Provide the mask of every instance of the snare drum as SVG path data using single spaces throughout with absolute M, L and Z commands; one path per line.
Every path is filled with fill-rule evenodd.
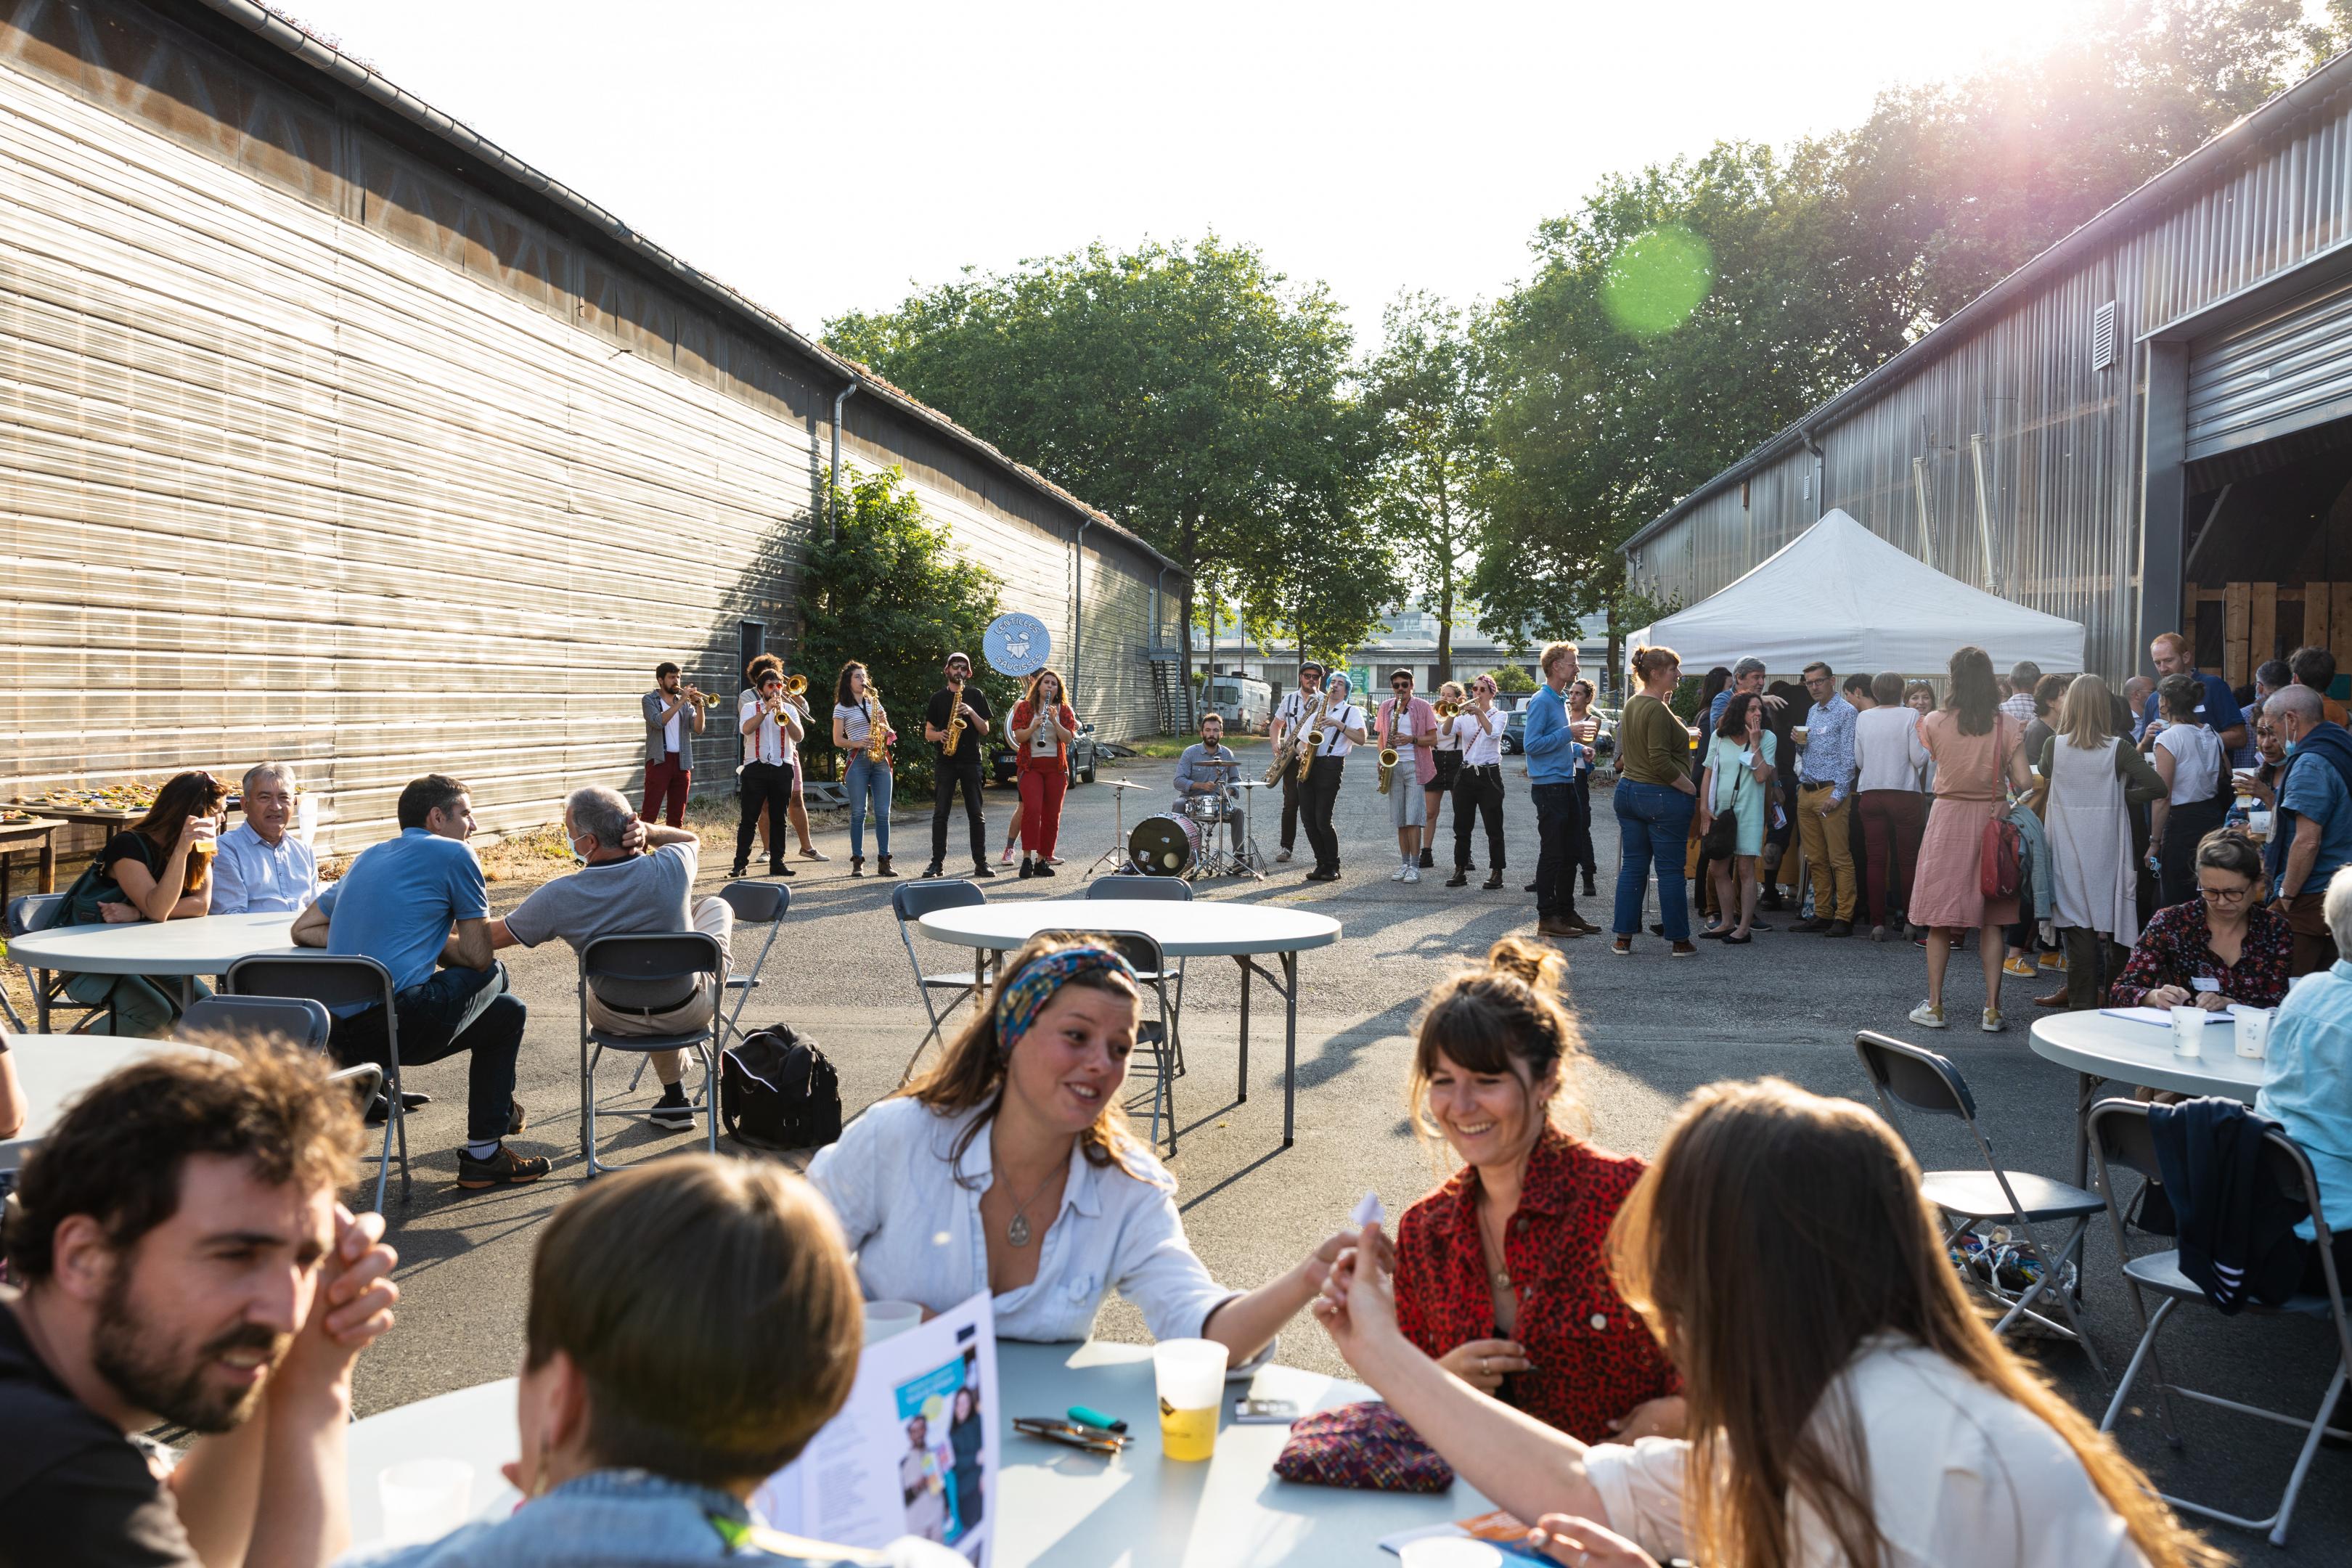
M 1162 813 L 1144 819 L 1131 832 L 1129 841 L 1130 858 L 1135 868 L 1147 876 L 1181 876 L 1189 868 L 1194 857 L 1200 828 L 1195 822 L 1171 813 Z
M 1217 795 L 1192 795 L 1186 798 L 1181 805 L 1181 814 L 1195 824 L 1204 825 L 1223 822 L 1234 814 L 1234 803 Z

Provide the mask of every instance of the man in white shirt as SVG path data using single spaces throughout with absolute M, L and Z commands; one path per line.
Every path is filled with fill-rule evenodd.
M 1500 762 L 1502 738 L 1507 727 L 1507 715 L 1497 707 L 1497 688 L 1492 675 L 1482 675 L 1473 681 L 1469 703 L 1442 725 L 1460 745 L 1462 758 L 1454 785 L 1454 873 L 1444 885 L 1450 888 L 1466 887 L 1471 862 L 1474 816 L 1484 821 L 1490 873 L 1482 886 L 1486 891 L 1502 888 L 1505 865 L 1503 815 L 1504 784 Z
M 739 700 L 739 730 L 742 739 L 743 761 L 740 775 L 740 818 L 731 877 L 741 878 L 748 874 L 749 858 L 763 808 L 768 812 L 772 829 L 770 848 L 770 876 L 792 877 L 794 873 L 784 858 L 784 833 L 797 771 L 797 746 L 804 735 L 797 707 L 783 697 L 783 679 L 780 667 L 761 668 L 754 689 L 744 692 Z
M 246 821 L 217 838 L 209 912 L 218 914 L 299 911 L 318 897 L 317 858 L 311 847 L 288 830 L 295 816 L 296 782 L 290 766 L 282 763 L 264 762 L 244 774 L 241 801 Z
M 2026 660 L 2016 663 L 2010 675 L 2011 694 L 2000 705 L 2000 710 L 2013 719 L 2021 728 L 2031 723 L 2036 716 L 2033 693 L 2042 675 L 2036 662 Z
M 665 660 L 656 669 L 656 688 L 644 695 L 641 705 L 646 729 L 644 796 L 640 815 L 649 824 L 665 815 L 669 826 L 680 827 L 690 786 L 692 738 L 704 732 L 706 707 L 701 692 L 683 681 L 678 665 Z
M 1339 844 L 1331 817 L 1344 773 L 1345 759 L 1353 746 L 1366 743 L 1366 712 L 1349 700 L 1349 684 L 1346 676 L 1334 672 L 1329 679 L 1334 697 L 1322 722 L 1322 741 L 1315 749 L 1302 795 L 1306 830 L 1318 864 L 1305 879 L 1325 883 L 1340 879 Z
M 1280 755 L 1286 738 L 1294 731 L 1302 731 L 1309 723 L 1321 700 L 1322 666 L 1310 660 L 1300 664 L 1297 686 L 1276 704 L 1270 725 L 1271 753 Z M 1277 863 L 1292 859 L 1304 789 L 1302 771 L 1296 768 L 1286 771 L 1282 778 L 1282 808 Z

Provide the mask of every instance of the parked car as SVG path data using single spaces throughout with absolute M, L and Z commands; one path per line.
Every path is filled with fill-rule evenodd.
M 1509 713 L 1506 729 L 1500 739 L 1501 750 L 1507 754 L 1522 754 L 1524 751 L 1524 731 L 1528 714 L 1528 709 L 1522 708 Z M 1601 727 L 1593 742 L 1596 759 L 1611 757 L 1615 750 L 1613 726 L 1609 717 L 1595 709 L 1594 713 L 1601 718 Z
M 1094 783 L 1097 777 L 1099 752 L 1093 723 L 1082 721 L 1076 739 L 1070 743 L 1068 763 L 1070 784 Z M 991 780 L 999 784 L 1015 783 L 1018 770 L 1016 751 L 1001 729 L 990 738 Z

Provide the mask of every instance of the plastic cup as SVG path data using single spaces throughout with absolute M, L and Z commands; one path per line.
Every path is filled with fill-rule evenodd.
M 873 1345 L 919 1326 L 922 1320 L 923 1308 L 917 1302 L 887 1300 L 866 1302 L 864 1310 L 864 1344 Z
M 2247 826 L 2250 834 L 2259 839 L 2267 840 L 2273 832 L 2273 814 L 2271 810 L 2256 810 L 2249 813 Z
M 2196 1057 L 2201 1054 L 2204 1030 L 2208 1015 L 2204 1009 L 2194 1006 L 2175 1005 L 2170 1010 L 2176 1055 Z
M 1200 1339 L 1160 1341 L 1153 1351 L 1164 1456 L 1171 1460 L 1201 1461 L 1213 1457 L 1229 1352 L 1222 1342 Z
M 2269 1009 L 2242 1008 L 2233 1015 L 2236 1055 L 2242 1058 L 2261 1059 L 2266 1057 L 2267 1038 L 2273 1013 Z
M 384 1542 L 396 1544 L 435 1541 L 465 1524 L 469 1517 L 474 1468 L 464 1461 L 446 1458 L 422 1458 L 394 1463 L 379 1472 L 378 1484 Z
M 1401 1568 L 1499 1568 L 1504 1561 L 1500 1549 L 1486 1542 L 1454 1536 L 1434 1536 L 1404 1542 L 1400 1549 Z

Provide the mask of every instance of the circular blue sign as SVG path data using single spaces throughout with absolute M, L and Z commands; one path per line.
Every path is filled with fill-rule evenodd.
M 1002 615 L 990 624 L 984 634 L 982 647 L 986 661 L 1001 674 L 1010 677 L 1027 677 L 1045 667 L 1051 653 L 1051 636 L 1044 623 L 1033 616 L 1016 612 Z

